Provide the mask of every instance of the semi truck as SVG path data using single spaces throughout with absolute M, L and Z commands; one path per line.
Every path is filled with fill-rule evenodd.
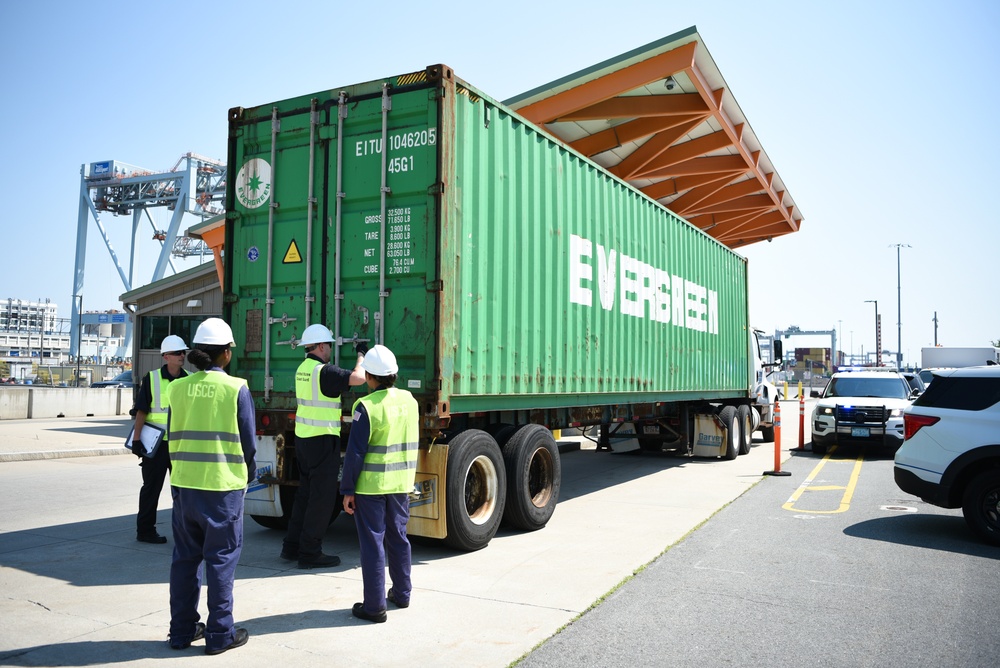
M 1000 363 L 1000 348 L 989 346 L 969 347 L 934 346 L 936 347 L 922 347 L 921 352 L 921 362 L 922 368 L 958 368 Z
M 334 364 L 354 366 L 356 342 L 389 346 L 400 364 L 397 385 L 411 392 L 419 403 L 421 436 L 415 488 L 410 496 L 409 534 L 436 538 L 461 551 L 487 546 L 502 521 L 526 532 L 546 526 L 559 500 L 561 464 L 553 429 L 596 430 L 597 451 L 628 434 L 644 449 L 729 460 L 749 451 L 754 430 L 773 441 L 776 392 L 749 319 L 746 259 L 463 80 L 444 64 L 413 72 L 229 112 L 224 289 L 225 314 L 238 341 L 230 372 L 247 380 L 256 404 L 258 475 L 247 490 L 246 513 L 265 527 L 286 526 L 297 482 L 294 374 L 304 356 L 299 337 L 311 323 L 324 323 L 335 333 Z M 344 435 L 348 430 L 356 389 L 343 397 Z

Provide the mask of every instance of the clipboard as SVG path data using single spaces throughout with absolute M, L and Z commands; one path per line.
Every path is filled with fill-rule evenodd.
M 153 424 L 145 423 L 141 432 L 139 442 L 142 449 L 140 454 L 144 457 L 149 458 L 154 458 L 164 439 L 165 433 L 165 429 Z M 126 448 L 135 452 L 133 439 L 134 435 L 134 425 L 126 439 L 125 446 Z

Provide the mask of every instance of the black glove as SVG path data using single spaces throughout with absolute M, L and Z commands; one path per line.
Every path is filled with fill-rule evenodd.
M 368 352 L 369 348 L 365 342 L 361 341 L 356 341 L 356 351 L 358 355 L 364 356 Z

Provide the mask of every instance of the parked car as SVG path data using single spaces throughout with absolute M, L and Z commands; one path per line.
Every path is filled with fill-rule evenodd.
M 936 372 L 946 370 L 946 368 L 924 368 L 919 371 L 919 375 L 921 379 L 924 383 L 925 387 L 930 385 Z
M 813 414 L 812 427 L 812 452 L 824 454 L 830 445 L 875 445 L 895 450 L 903 441 L 903 411 L 918 393 L 911 389 L 906 379 L 895 369 L 864 368 L 860 370 L 846 370 L 835 373 L 822 394 L 813 391 L 812 396 L 820 398 Z
M 99 381 L 92 383 L 91 387 L 98 388 L 132 388 L 134 387 L 132 370 L 128 370 L 119 374 L 110 380 Z
M 962 508 L 967 524 L 983 541 L 1000 546 L 1000 366 L 984 366 L 936 371 L 934 383 L 904 412 L 905 440 L 895 456 L 894 478 L 898 487 L 930 504 L 946 508 Z
M 920 376 L 918 372 L 912 371 L 900 371 L 901 375 L 906 379 L 911 389 L 921 393 L 926 390 L 926 385 Z

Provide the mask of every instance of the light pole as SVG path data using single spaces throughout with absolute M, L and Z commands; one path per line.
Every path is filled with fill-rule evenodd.
M 865 300 L 865 303 L 873 303 L 875 310 L 875 339 L 876 361 L 876 366 L 881 366 L 881 349 L 879 331 L 879 321 L 877 300 Z
M 80 358 L 82 350 L 82 326 L 83 318 L 82 303 L 83 295 L 75 295 L 75 298 L 79 300 L 78 309 L 79 317 L 77 333 L 77 364 L 76 387 L 80 388 L 80 379 L 81 367 Z
M 898 243 L 896 244 L 891 244 L 890 247 L 895 247 L 897 251 L 897 337 L 898 335 L 897 345 L 896 364 L 897 370 L 902 369 L 901 336 L 901 292 L 900 269 L 900 249 L 904 247 L 909 248 L 913 248 L 908 244 Z

